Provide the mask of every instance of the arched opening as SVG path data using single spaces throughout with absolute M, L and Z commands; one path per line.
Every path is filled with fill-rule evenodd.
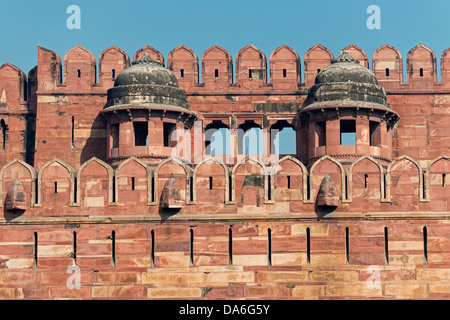
M 287 122 L 287 120 L 280 120 L 271 126 L 270 131 L 271 154 L 276 154 L 289 155 L 296 154 L 296 133 L 292 125 Z
M 231 137 L 229 127 L 219 120 L 213 120 L 212 124 L 207 125 L 205 129 L 205 155 L 230 155 L 230 143 Z
M 260 126 L 252 120 L 247 120 L 238 127 L 238 154 L 259 155 L 263 154 L 264 149 L 263 136 L 263 132 Z

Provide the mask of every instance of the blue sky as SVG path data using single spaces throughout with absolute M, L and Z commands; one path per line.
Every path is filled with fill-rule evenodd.
M 317 0 L 313 1 L 291 0 L 268 1 L 264 0 L 190 0 L 159 1 L 147 0 L 88 0 L 8 1 L 2 0 L 0 4 L 0 37 L 1 41 L 0 64 L 7 62 L 13 63 L 26 73 L 37 64 L 37 44 L 55 51 L 62 56 L 71 48 L 80 44 L 91 50 L 96 57 L 107 47 L 115 45 L 127 52 L 130 57 L 139 49 L 148 44 L 156 48 L 166 57 L 171 50 L 181 44 L 188 46 L 201 58 L 202 53 L 211 46 L 217 44 L 228 50 L 235 60 L 236 54 L 241 48 L 251 43 L 261 49 L 268 58 L 273 50 L 284 43 L 298 52 L 303 61 L 304 52 L 319 42 L 337 55 L 341 49 L 353 43 L 361 47 L 371 57 L 375 49 L 387 43 L 400 50 L 404 60 L 408 51 L 421 41 L 436 53 L 438 67 L 440 54 L 450 46 L 450 1 L 442 0 L 416 1 L 352 0 Z M 69 30 L 65 24 L 70 15 L 65 12 L 71 4 L 81 7 L 81 30 Z M 366 11 L 369 5 L 378 5 L 381 10 L 381 30 L 371 30 L 366 27 L 366 22 L 370 15 Z

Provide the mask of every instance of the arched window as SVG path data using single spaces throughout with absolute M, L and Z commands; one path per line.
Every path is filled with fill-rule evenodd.
M 231 138 L 230 131 L 227 125 L 226 125 L 219 120 L 214 120 L 211 124 L 207 125 L 205 129 L 205 154 L 210 155 L 230 155 L 230 140 Z
M 238 127 L 238 154 L 258 155 L 262 155 L 264 151 L 263 136 L 263 132 L 260 126 L 252 120 L 246 120 L 243 124 Z
M 270 132 L 271 150 L 271 154 L 283 154 L 285 155 L 296 154 L 296 133 L 292 125 L 285 120 L 280 120 L 270 127 Z

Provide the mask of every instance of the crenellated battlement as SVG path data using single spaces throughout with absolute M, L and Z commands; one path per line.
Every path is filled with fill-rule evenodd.
M 303 61 L 295 50 L 285 45 L 276 48 L 267 59 L 265 54 L 255 46 L 249 45 L 241 49 L 234 59 L 227 50 L 217 45 L 209 48 L 202 54 L 200 60 L 194 51 L 183 45 L 174 48 L 167 56 L 167 68 L 174 72 L 182 88 L 189 93 L 195 92 L 253 90 L 307 90 L 314 82 L 315 77 L 319 71 L 331 63 L 334 57 L 331 51 L 318 43 L 304 53 Z M 114 46 L 107 48 L 101 53 L 98 61 L 89 50 L 81 46 L 76 46 L 65 54 L 63 61 L 57 53 L 38 46 L 38 65 L 41 65 L 39 75 L 41 91 L 56 88 L 71 90 L 92 90 L 100 92 L 112 86 L 115 78 L 121 71 L 130 65 L 130 58 L 124 51 Z M 406 56 L 406 65 L 403 64 L 402 55 L 395 47 L 385 44 L 373 52 L 370 63 L 368 55 L 360 48 L 353 44 L 341 49 L 347 51 L 364 66 L 372 70 L 381 85 L 388 91 L 398 89 L 411 90 L 444 89 L 450 88 L 448 73 L 449 64 L 447 55 L 449 48 L 440 55 L 441 70 L 437 70 L 435 53 L 423 44 L 419 44 L 411 49 Z M 149 45 L 135 52 L 133 59 L 138 59 L 146 52 L 154 59 L 165 65 L 165 59 L 158 50 Z M 402 75 L 406 68 L 406 80 Z M 437 81 L 439 72 L 441 81 Z

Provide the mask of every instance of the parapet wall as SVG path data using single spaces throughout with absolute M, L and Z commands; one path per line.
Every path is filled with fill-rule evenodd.
M 187 165 L 177 159 L 168 158 L 153 169 L 138 159 L 130 158 L 115 169 L 97 158 L 88 159 L 77 171 L 59 159 L 51 160 L 38 171 L 22 161 L 14 160 L 0 170 L 2 205 L 13 182 L 17 179 L 25 189 L 27 208 L 24 213 L 16 216 L 4 209 L 6 219 L 49 216 L 54 217 L 104 215 L 133 215 L 137 212 L 148 215 L 185 214 L 205 215 L 236 214 L 269 216 L 273 214 L 281 214 L 285 217 L 293 216 L 357 213 L 363 216 L 367 212 L 384 214 L 390 217 L 420 213 L 426 217 L 428 213 L 445 213 L 449 211 L 448 190 L 450 186 L 450 158 L 444 155 L 428 162 L 419 162 L 405 155 L 391 162 L 387 167 L 383 166 L 374 158 L 367 156 L 356 159 L 348 167 L 329 156 L 324 156 L 307 168 L 295 158 L 287 156 L 272 165 L 266 165 L 257 159 L 245 158 L 231 168 L 215 158 L 208 158 L 194 166 Z M 340 204 L 335 208 L 321 208 L 316 205 L 317 195 L 323 178 L 328 175 L 335 182 Z M 175 211 L 161 209 L 161 196 L 169 177 L 177 180 L 182 208 Z
M 265 89 L 296 90 L 307 89 L 313 84 L 317 73 L 332 62 L 334 58 L 332 52 L 322 45 L 317 44 L 305 52 L 302 62 L 299 54 L 293 49 L 285 45 L 276 48 L 270 55 L 269 61 L 261 50 L 251 44 L 239 50 L 234 61 L 226 49 L 216 45 L 206 50 L 200 60 L 194 51 L 183 45 L 176 47 L 168 54 L 167 62 L 157 49 L 147 46 L 134 53 L 134 59 L 141 57 L 145 52 L 174 72 L 182 88 L 189 93 L 212 90 L 216 91 L 241 89 L 252 90 Z M 101 53 L 98 62 L 89 50 L 81 46 L 77 46 L 66 53 L 63 66 L 62 59 L 54 51 L 39 47 L 38 64 L 42 66 L 38 76 L 40 83 L 38 90 L 47 90 L 59 87 L 66 90 L 89 90 L 90 88 L 107 89 L 113 85 L 114 79 L 121 71 L 130 65 L 130 58 L 125 52 L 114 46 L 108 48 Z M 435 53 L 429 48 L 422 44 L 417 45 L 407 53 L 405 67 L 400 52 L 393 46 L 386 44 L 377 49 L 372 56 L 372 65 L 370 66 L 367 54 L 356 45 L 350 45 L 343 49 L 347 51 L 363 65 L 372 70 L 380 83 L 386 90 L 405 89 L 417 90 L 450 88 L 450 75 L 448 49 L 441 54 L 441 71 L 437 70 Z M 403 78 L 403 69 L 406 68 L 406 79 Z M 303 67 L 304 79 L 300 73 Z M 440 82 L 436 81 L 440 72 Z

